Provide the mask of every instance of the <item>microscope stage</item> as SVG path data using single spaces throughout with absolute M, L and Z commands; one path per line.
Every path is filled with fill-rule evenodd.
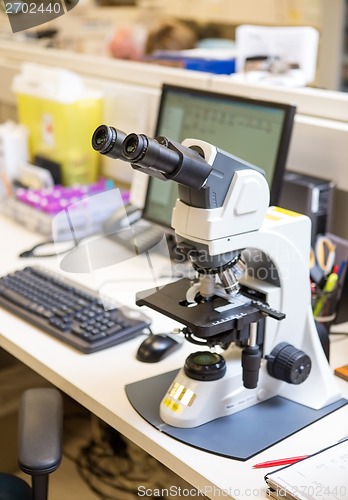
M 251 305 L 251 300 L 241 294 L 228 300 L 219 296 L 214 296 L 210 301 L 192 304 L 188 304 L 186 300 L 186 293 L 192 284 L 191 280 L 187 279 L 182 279 L 161 288 L 155 288 L 143 291 L 137 293 L 136 300 L 137 305 L 141 306 L 145 305 L 187 326 L 194 335 L 201 338 L 207 338 L 221 334 L 233 330 L 240 330 L 246 325 L 252 322 L 258 321 L 264 317 L 259 309 Z

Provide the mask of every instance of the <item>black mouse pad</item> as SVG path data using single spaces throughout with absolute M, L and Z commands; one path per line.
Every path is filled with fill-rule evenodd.
M 134 408 L 142 417 L 159 430 L 180 441 L 199 449 L 222 456 L 244 461 L 336 410 L 342 407 L 348 403 L 347 399 L 342 399 L 319 410 L 314 410 L 279 396 L 275 397 L 232 415 L 220 418 L 195 428 L 184 429 L 171 426 L 161 420 L 159 414 L 159 404 L 178 371 L 176 370 L 133 383 L 125 386 L 127 396 Z

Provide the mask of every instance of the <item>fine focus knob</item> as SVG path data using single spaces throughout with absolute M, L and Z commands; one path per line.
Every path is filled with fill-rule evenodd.
M 296 385 L 300 384 L 306 380 L 311 370 L 311 361 L 308 355 L 286 342 L 282 342 L 277 345 L 266 358 L 267 360 L 267 372 L 273 377 Z

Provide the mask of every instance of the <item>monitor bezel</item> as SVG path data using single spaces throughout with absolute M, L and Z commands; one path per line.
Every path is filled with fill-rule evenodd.
M 279 146 L 273 171 L 273 176 L 270 188 L 270 206 L 275 205 L 279 202 L 285 170 L 286 170 L 286 162 L 290 146 L 296 109 L 296 105 L 273 101 L 250 97 L 241 96 L 230 93 L 229 94 L 220 92 L 181 86 L 164 83 L 162 89 L 158 111 L 155 130 L 155 136 L 161 135 L 160 128 L 164 110 L 167 94 L 172 91 L 179 93 L 186 94 L 190 93 L 200 97 L 218 98 L 235 102 L 249 104 L 283 110 L 284 112 L 284 119 L 279 142 Z M 167 226 L 151 217 L 147 212 L 147 208 L 149 203 L 149 196 L 151 185 L 154 179 L 149 177 L 143 211 L 143 218 L 148 221 L 156 224 L 168 231 L 173 232 L 172 226 Z M 173 181 L 164 181 L 167 182 L 175 182 Z

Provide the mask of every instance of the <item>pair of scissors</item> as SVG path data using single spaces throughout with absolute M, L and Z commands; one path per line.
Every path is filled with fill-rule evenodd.
M 315 243 L 314 249 L 311 247 L 310 258 L 310 268 L 312 271 L 317 265 L 326 276 L 331 272 L 334 265 L 336 254 L 336 246 L 328 237 L 324 236 L 318 236 Z

